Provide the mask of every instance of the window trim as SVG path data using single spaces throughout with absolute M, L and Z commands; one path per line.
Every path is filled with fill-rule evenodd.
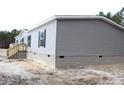
M 38 48 L 43 47 L 45 48 L 46 46 L 46 29 L 42 30 L 44 31 L 39 31 L 38 38 Z
M 31 35 L 28 35 L 27 38 L 27 46 L 30 47 L 31 47 Z

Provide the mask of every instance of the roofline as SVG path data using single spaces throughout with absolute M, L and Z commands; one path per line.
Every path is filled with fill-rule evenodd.
M 105 17 L 100 16 L 98 17 L 102 17 L 100 19 L 116 27 L 124 31 L 124 27 L 121 25 L 120 25 L 113 21 Z
M 29 32 L 25 30 L 23 30 L 15 37 L 13 38 L 17 38 L 22 35 L 23 32 Z
M 114 26 L 115 26 L 120 29 L 124 30 L 124 27 L 118 24 L 113 21 L 112 21 L 109 19 L 101 16 L 89 15 L 55 15 L 51 17 L 41 23 L 36 25 L 28 30 L 28 32 L 30 32 L 35 29 L 53 20 L 61 19 L 65 20 L 63 19 L 99 19 L 104 21 Z
M 30 28 L 29 28 L 28 32 L 30 32 L 35 29 L 51 21 L 57 18 L 55 17 L 57 16 L 53 16 L 40 23 Z
M 18 38 L 24 31 L 23 30 L 15 37 L 13 38 Z

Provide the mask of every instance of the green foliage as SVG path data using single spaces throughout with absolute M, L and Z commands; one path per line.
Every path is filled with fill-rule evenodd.
M 15 30 L 10 31 L 12 32 L 6 31 L 0 31 L 0 40 L 6 40 L 15 39 L 13 38 L 19 34 L 21 30 L 13 29 Z
M 111 12 L 108 12 L 106 15 L 107 18 L 112 19 L 112 15 Z
M 106 14 L 105 15 L 102 11 L 100 12 L 99 12 L 98 16 L 103 16 L 121 25 L 124 25 L 124 24 L 122 24 L 123 19 L 124 21 L 124 6 L 120 11 L 113 15 L 112 16 L 111 12 L 109 12 Z
M 119 12 L 115 14 L 112 18 L 112 20 L 119 24 L 121 24 L 122 20 L 122 17 L 119 13 Z
M 103 12 L 101 12 L 103 11 L 99 12 L 99 16 L 105 16 Z

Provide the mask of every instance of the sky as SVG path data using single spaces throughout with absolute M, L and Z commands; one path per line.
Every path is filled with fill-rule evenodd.
M 35 25 L 40 23 L 50 17 L 54 15 L 95 15 L 99 13 L 99 11 L 102 11 L 106 13 L 108 12 L 112 12 L 113 14 L 120 10 L 121 10 L 122 7 L 124 7 L 124 0 L 0 0 L 0 31 L 3 30 L 7 30 L 11 31 L 13 29 L 28 29 L 34 26 Z

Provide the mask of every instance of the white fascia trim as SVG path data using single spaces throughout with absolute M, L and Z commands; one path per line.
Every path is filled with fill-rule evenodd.
M 57 18 L 54 17 L 56 16 L 53 16 L 44 21 L 39 24 L 36 25 L 32 27 L 27 31 L 30 32 L 39 27 Z
M 109 18 L 101 17 L 101 19 L 113 25 L 114 26 L 119 28 L 120 29 L 124 30 L 124 27 L 120 25 L 115 22 L 108 19 Z
M 87 15 L 57 15 L 53 16 L 48 19 L 37 25 L 36 25 L 28 30 L 28 32 L 29 32 L 39 27 L 40 26 L 41 26 L 53 20 L 58 19 L 64 19 L 62 20 L 67 19 L 100 19 L 108 23 L 112 24 L 112 25 L 117 27 L 123 30 L 124 30 L 124 27 L 118 24 L 113 21 L 110 20 L 106 18 L 101 16 Z
M 15 39 L 22 35 L 22 33 L 25 31 L 22 30 L 15 38 Z
M 22 35 L 23 33 L 27 33 L 29 31 L 22 30 L 15 38 L 14 36 L 15 39 Z

